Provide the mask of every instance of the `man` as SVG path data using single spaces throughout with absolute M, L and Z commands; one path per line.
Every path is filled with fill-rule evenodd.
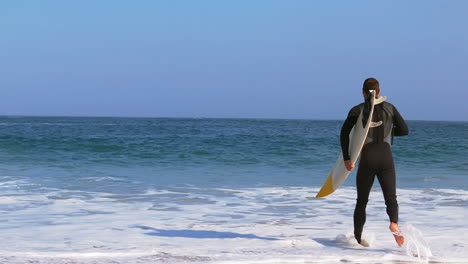
M 367 242 L 362 240 L 361 237 L 366 218 L 366 207 L 370 191 L 376 175 L 382 188 L 385 201 L 387 213 L 390 219 L 390 229 L 394 236 L 398 246 L 402 246 L 404 242 L 404 238 L 401 234 L 398 225 L 398 205 L 396 197 L 396 182 L 395 169 L 392 155 L 391 146 L 393 140 L 393 136 L 403 136 L 408 135 L 408 128 L 404 120 L 396 109 L 392 104 L 385 102 L 375 105 L 372 120 L 367 120 L 370 112 L 370 102 L 371 90 L 375 90 L 375 95 L 377 98 L 380 92 L 379 82 L 374 78 L 369 78 L 364 81 L 362 92 L 366 102 L 356 106 L 351 109 L 342 127 L 340 138 L 343 156 L 346 168 L 349 172 L 355 168 L 351 161 L 349 153 L 349 134 L 354 125 L 364 125 L 362 124 L 356 124 L 361 111 L 363 111 L 363 123 L 372 121 L 365 143 L 362 150 L 356 179 L 357 195 L 357 201 L 354 213 L 354 234 L 358 243 L 364 246 L 368 246 Z

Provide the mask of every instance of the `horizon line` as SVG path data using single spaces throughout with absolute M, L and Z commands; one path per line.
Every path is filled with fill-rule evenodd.
M 156 119 L 222 119 L 255 120 L 282 120 L 315 121 L 343 121 L 346 119 L 336 119 L 314 118 L 294 118 L 256 117 L 211 117 L 207 116 L 199 117 L 175 116 L 118 116 L 96 115 L 16 115 L 0 114 L 0 118 L 24 118 L 28 117 L 47 118 L 123 118 L 132 118 L 139 119 L 137 118 L 145 119 L 143 118 Z M 468 122 L 468 120 L 439 120 L 417 119 L 408 119 L 405 121 L 416 121 L 439 122 Z

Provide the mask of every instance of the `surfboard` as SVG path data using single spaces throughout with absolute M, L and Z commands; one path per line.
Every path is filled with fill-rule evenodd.
M 375 126 L 375 123 L 371 122 L 374 110 L 374 106 L 383 102 L 387 99 L 383 96 L 375 99 L 374 91 L 371 91 L 371 108 L 366 126 L 364 127 L 362 122 L 363 118 L 363 111 L 362 109 L 356 123 L 350 133 L 350 143 L 349 148 L 350 160 L 354 165 L 358 159 L 366 138 L 369 130 L 371 126 Z M 318 198 L 324 197 L 329 195 L 341 186 L 347 178 L 351 172 L 346 169 L 344 162 L 342 153 L 340 152 L 339 156 L 334 166 L 331 170 L 324 184 L 319 192 L 316 196 Z

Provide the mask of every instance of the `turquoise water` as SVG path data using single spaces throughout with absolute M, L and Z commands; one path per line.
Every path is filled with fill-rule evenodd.
M 142 193 L 150 189 L 162 189 L 170 187 L 234 187 L 305 186 L 320 187 L 340 152 L 338 136 L 343 121 L 289 120 L 238 119 L 182 119 L 160 118 L 18 117 L 0 117 L 0 176 L 6 176 L 11 180 L 22 179 L 32 183 L 29 188 L 49 187 L 85 191 L 100 191 L 112 193 Z M 468 122 L 409 121 L 410 136 L 395 138 L 394 153 L 397 168 L 398 188 L 447 188 L 468 190 Z M 344 184 L 354 186 L 354 174 Z
M 262 260 L 266 263 L 303 262 L 335 262 L 398 263 L 419 261 L 409 249 L 410 241 L 405 248 L 397 248 L 388 229 L 388 220 L 382 195 L 377 182 L 370 196 L 365 236 L 373 241 L 370 249 L 362 250 L 352 236 L 352 218 L 355 201 L 354 175 L 350 176 L 343 187 L 324 199 L 313 199 L 340 153 L 339 136 L 342 121 L 229 119 L 106 118 L 50 117 L 0 117 L 0 249 L 0 263 L 123 263 L 227 263 L 250 263 Z M 402 228 L 414 225 L 422 231 L 432 250 L 434 263 L 465 263 L 468 257 L 465 235 L 468 231 L 466 220 L 468 200 L 468 122 L 433 122 L 409 121 L 410 136 L 395 139 L 394 152 L 398 176 L 398 197 Z

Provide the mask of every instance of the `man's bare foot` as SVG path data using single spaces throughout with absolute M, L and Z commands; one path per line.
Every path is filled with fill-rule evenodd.
M 363 238 L 359 244 L 362 246 L 367 247 L 371 246 L 370 245 L 369 242 L 364 239 Z
M 404 244 L 405 240 L 399 228 L 397 223 L 391 222 L 390 226 L 390 230 L 394 236 L 395 240 L 399 247 L 400 247 Z

